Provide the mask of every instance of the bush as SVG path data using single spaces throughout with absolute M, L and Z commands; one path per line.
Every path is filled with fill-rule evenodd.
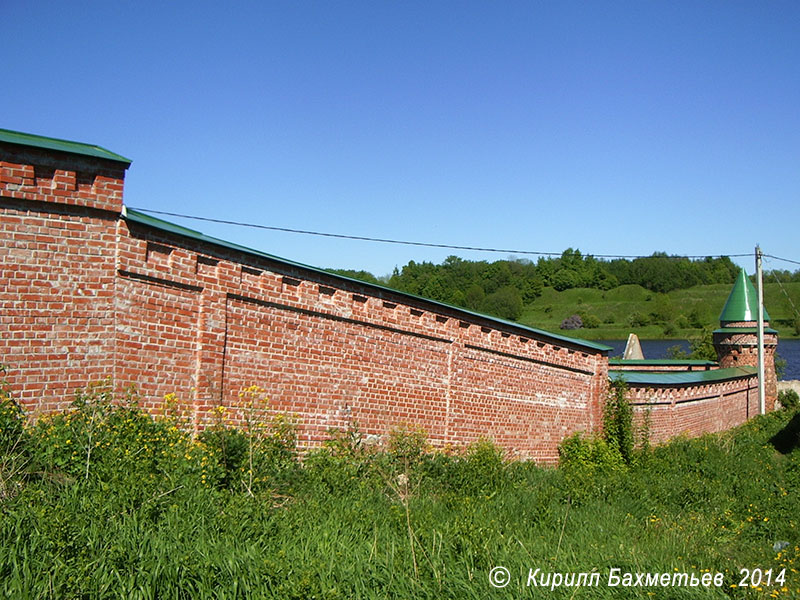
M 241 475 L 245 468 L 247 460 L 249 446 L 247 437 L 239 430 L 218 425 L 202 430 L 198 437 L 199 442 L 209 449 L 216 458 L 216 463 L 218 467 L 215 482 L 218 487 L 226 489 L 235 489 L 239 486 Z
M 583 321 L 579 315 L 575 314 L 563 320 L 560 326 L 560 329 L 565 330 L 574 330 L 579 329 L 583 327 Z
M 627 386 L 623 380 L 618 379 L 611 382 L 603 409 L 603 433 L 605 441 L 618 452 L 625 464 L 629 465 L 633 463 L 634 440 L 633 410 L 627 398 Z
M 407 472 L 409 468 L 418 465 L 429 449 L 427 434 L 424 429 L 403 424 L 390 429 L 387 445 L 387 457 L 392 466 L 402 472 Z
M 485 312 L 507 320 L 517 320 L 522 314 L 523 308 L 523 301 L 520 292 L 515 288 L 511 286 L 506 286 L 487 296 L 483 302 L 482 307 Z
M 26 475 L 26 470 L 29 462 L 27 438 L 24 426 L 24 413 L 20 406 L 12 399 L 3 376 L 5 372 L 4 366 L 0 364 L 0 502 L 17 494 L 21 488 Z
M 778 393 L 777 399 L 783 409 L 789 411 L 796 411 L 800 406 L 800 396 L 794 389 L 786 389 L 779 392 Z
M 4 378 L 5 370 L 4 366 L 0 364 L 0 455 L 3 455 L 19 447 L 24 431 L 24 413 L 20 406 L 15 402 L 7 388 L 6 382 Z
M 559 465 L 570 472 L 588 475 L 603 474 L 607 475 L 611 473 L 624 470 L 625 464 L 617 448 L 602 437 L 594 436 L 584 436 L 579 432 L 563 440 L 559 447 Z
M 633 312 L 629 315 L 628 322 L 631 327 L 641 327 L 646 326 L 650 324 L 650 319 L 649 317 L 638 312 Z
M 458 491 L 463 494 L 486 494 L 501 488 L 507 473 L 507 464 L 505 460 L 503 451 L 490 440 L 483 438 L 467 446 L 462 455 L 449 465 L 450 478 Z

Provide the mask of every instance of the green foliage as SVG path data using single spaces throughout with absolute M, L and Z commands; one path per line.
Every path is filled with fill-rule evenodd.
M 623 380 L 619 379 L 610 382 L 609 389 L 603 409 L 603 435 L 607 444 L 618 453 L 626 465 L 632 464 L 634 457 L 634 451 L 635 435 L 633 419 L 633 410 L 627 398 L 628 387 Z
M 470 445 L 448 465 L 447 482 L 457 493 L 467 495 L 487 495 L 501 488 L 507 482 L 509 463 L 505 460 L 503 451 L 489 439 L 483 438 Z
M 23 409 L 12 399 L 5 376 L 5 366 L 0 363 L 0 502 L 17 494 L 26 479 L 30 460 L 28 435 L 24 427 L 25 419 Z
M 726 434 L 676 440 L 652 450 L 647 460 L 626 465 L 618 451 L 604 438 L 573 436 L 561 445 L 562 468 L 552 469 L 505 459 L 501 450 L 485 439 L 463 449 L 433 452 L 419 428 L 401 426 L 381 447 L 376 438 L 363 435 L 354 423 L 347 431 L 334 432 L 324 448 L 308 454 L 301 465 L 288 463 L 288 478 L 279 490 L 269 485 L 254 497 L 244 485 L 220 486 L 217 452 L 176 426 L 176 419 L 149 416 L 129 398 L 109 398 L 100 386 L 69 412 L 44 419 L 25 429 L 35 470 L 14 481 L 13 492 L 0 498 L 0 596 L 11 598 L 428 598 L 539 598 L 540 592 L 525 586 L 532 556 L 551 572 L 599 572 L 605 578 L 610 565 L 641 572 L 723 572 L 725 598 L 795 597 L 800 593 L 795 571 L 800 563 L 800 539 L 795 490 L 800 486 L 800 455 L 792 413 L 779 410 Z M 734 589 L 743 564 L 787 570 L 787 588 Z M 249 432 L 292 452 L 292 432 L 260 415 Z M 647 598 L 652 589 L 612 589 L 602 585 L 591 589 L 591 598 Z M 98 443 L 90 455 L 88 479 L 81 448 L 73 468 L 66 439 L 89 440 Z M 495 565 L 509 565 L 513 579 L 506 590 L 489 589 L 488 574 Z M 663 592 L 662 597 L 706 597 L 708 590 L 673 590 Z M 545 593 L 554 600 L 574 597 L 575 589 L 563 587 Z M 793 442 L 776 452 L 773 441 L 789 431 Z M 389 467 L 413 465 L 405 480 Z M 63 469 L 53 458 L 65 458 Z
M 429 446 L 425 430 L 419 427 L 414 427 L 407 424 L 402 424 L 392 428 L 389 432 L 387 446 L 387 455 L 390 462 L 393 466 L 402 471 L 407 472 L 409 468 L 418 465 L 429 450 Z
M 693 337 L 689 340 L 690 344 L 690 358 L 696 360 L 702 360 L 715 361 L 718 359 L 716 350 L 713 343 L 713 330 L 709 327 L 705 327 L 698 335 Z
M 487 296 L 482 304 L 481 308 L 486 312 L 504 319 L 511 320 L 516 320 L 521 316 L 523 308 L 522 296 L 516 288 L 510 286 L 506 286 Z
M 578 432 L 563 441 L 559 446 L 559 465 L 577 479 L 587 483 L 586 478 L 607 477 L 614 473 L 624 471 L 626 465 L 615 443 L 609 443 L 605 437 L 583 435 Z
M 646 326 L 650 323 L 650 318 L 647 316 L 639 312 L 634 312 L 629 315 L 628 322 L 629 325 L 634 328 Z
M 779 381 L 783 379 L 788 363 L 788 361 L 781 356 L 775 351 L 773 358 L 776 378 Z
M 227 489 L 237 489 L 241 480 L 241 475 L 245 471 L 247 463 L 249 444 L 247 437 L 241 430 L 221 425 L 215 425 L 202 431 L 198 436 L 198 440 L 216 459 L 217 470 L 214 479 L 219 487 Z
M 373 274 L 364 270 L 344 269 L 328 269 L 329 272 L 346 277 L 374 284 L 381 284 L 380 280 Z
M 800 397 L 796 391 L 792 389 L 785 389 L 778 392 L 777 399 L 783 409 L 792 412 L 797 411 L 800 407 Z
M 491 263 L 466 261 L 451 255 L 440 265 L 410 261 L 400 272 L 396 270 L 388 282 L 389 286 L 400 290 L 432 299 L 511 320 L 517 320 L 522 312 L 523 305 L 532 301 L 541 294 L 543 284 L 532 262 L 521 260 L 508 260 Z
M 591 329 L 594 329 L 599 327 L 601 323 L 599 318 L 596 315 L 589 313 L 584 312 L 579 314 L 581 318 L 583 327 Z
M 21 407 L 13 399 L 10 394 L 5 376 L 6 369 L 4 365 L 0 364 L 0 455 L 5 455 L 13 451 L 19 447 L 24 433 L 24 413 Z

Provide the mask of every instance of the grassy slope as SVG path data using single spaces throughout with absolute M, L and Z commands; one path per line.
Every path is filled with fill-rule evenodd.
M 636 312 L 647 315 L 653 311 L 659 296 L 637 285 L 626 285 L 607 291 L 588 289 L 575 289 L 558 292 L 551 288 L 546 288 L 541 296 L 533 303 L 526 307 L 519 321 L 526 325 L 557 332 L 562 321 L 571 315 L 579 313 L 593 314 L 602 322 L 599 328 L 577 330 L 568 332 L 571 336 L 587 339 L 626 339 L 629 333 L 635 333 L 642 339 L 659 339 L 663 338 L 686 339 L 698 334 L 699 330 L 690 328 L 678 329 L 670 335 L 664 335 L 664 325 L 650 325 L 634 328 L 629 325 L 629 316 Z M 697 311 L 702 321 L 712 327 L 717 327 L 719 316 L 732 287 L 724 283 L 674 291 L 667 295 L 677 315 L 687 315 L 693 310 Z M 766 283 L 765 288 L 765 305 L 772 319 L 772 325 L 778 329 L 781 337 L 795 337 L 794 328 L 788 324 L 795 312 L 789 300 L 777 283 Z M 782 284 L 795 306 L 800 310 L 800 283 Z
M 503 464 L 491 450 L 469 454 L 457 460 L 434 454 L 409 462 L 320 457 L 293 473 L 291 480 L 252 497 L 239 489 L 216 489 L 202 473 L 212 455 L 164 425 L 124 415 L 114 423 L 84 479 L 79 454 L 74 475 L 63 474 L 69 452 L 54 461 L 48 449 L 69 434 L 72 446 L 83 435 L 75 420 L 59 425 L 56 421 L 33 432 L 29 445 L 37 468 L 26 481 L 6 468 L 7 493 L 0 499 L 0 598 L 248 598 L 305 599 L 414 598 L 423 599 L 546 598 L 553 600 L 579 598 L 800 598 L 800 545 L 796 493 L 800 480 L 800 418 L 777 412 L 729 433 L 673 442 L 640 459 L 630 470 L 597 470 L 589 463 L 577 463 L 575 471 L 543 469 L 524 463 Z M 610 569 L 644 573 L 723 573 L 723 588 L 659 587 L 608 587 Z M 597 587 L 543 589 L 527 586 L 529 568 L 546 573 L 601 573 Z M 784 584 L 760 589 L 738 586 L 741 568 L 786 570 Z M 497 564 L 509 568 L 512 580 L 506 589 L 491 588 L 489 572 Z M 791 429 L 782 455 L 768 442 L 777 432 Z

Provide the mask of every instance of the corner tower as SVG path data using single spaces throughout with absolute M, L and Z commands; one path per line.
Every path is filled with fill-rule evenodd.
M 745 366 L 758 367 L 758 350 L 757 341 L 758 315 L 757 292 L 742 268 L 720 315 L 720 328 L 713 331 L 713 342 L 718 356 L 720 368 L 739 367 Z M 765 397 L 767 411 L 772 410 L 777 396 L 777 382 L 774 363 L 775 352 L 778 340 L 777 331 L 769 327 L 769 315 L 764 308 L 764 327 Z

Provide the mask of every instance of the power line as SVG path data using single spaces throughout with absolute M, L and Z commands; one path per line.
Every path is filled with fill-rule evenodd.
M 776 256 L 765 254 L 762 255 L 762 256 L 771 258 L 777 260 L 798 265 L 800 265 L 800 261 L 798 261 L 782 258 Z
M 536 251 L 479 247 L 421 242 L 369 237 L 304 230 L 204 217 L 176 213 L 143 208 L 129 207 L 133 210 L 148 213 L 221 224 L 298 234 L 362 241 L 413 246 L 498 253 L 543 256 L 562 256 L 563 252 Z M 752 252 L 740 254 L 669 256 L 666 258 L 684 258 L 693 259 L 752 256 Z M 627 259 L 648 258 L 652 256 L 640 255 L 602 254 L 590 254 L 586 256 L 609 259 L 614 258 Z

